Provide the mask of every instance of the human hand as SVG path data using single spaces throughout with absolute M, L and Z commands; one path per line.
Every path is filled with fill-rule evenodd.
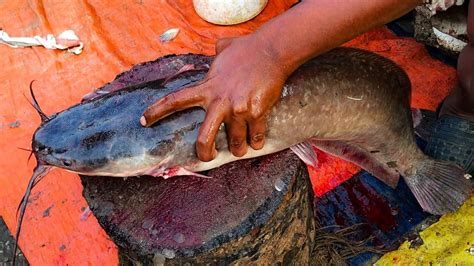
M 193 107 L 202 107 L 206 112 L 206 116 L 199 130 L 199 134 L 196 143 L 197 156 L 202 161 L 211 161 L 216 155 L 215 138 L 221 124 L 225 123 L 229 149 L 233 155 L 240 157 L 246 154 L 249 145 L 256 150 L 261 149 L 265 143 L 266 121 L 266 116 L 279 98 L 284 83 L 289 74 L 271 51 L 267 49 L 254 38 L 250 35 L 236 38 L 220 40 L 215 47 L 217 55 L 207 75 L 201 83 L 196 86 L 186 88 L 168 95 L 156 102 L 145 111 L 140 121 L 142 125 L 149 126 L 161 119 L 175 112 Z

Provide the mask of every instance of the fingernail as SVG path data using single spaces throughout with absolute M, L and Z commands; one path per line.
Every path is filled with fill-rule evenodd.
M 231 147 L 236 149 L 242 146 L 243 142 L 243 140 L 239 139 L 232 139 L 229 144 L 230 144 Z
M 140 122 L 142 126 L 146 126 L 147 124 L 146 118 L 143 116 L 140 118 Z
M 252 137 L 252 141 L 257 142 L 259 142 L 263 140 L 264 136 L 263 134 L 256 134 Z

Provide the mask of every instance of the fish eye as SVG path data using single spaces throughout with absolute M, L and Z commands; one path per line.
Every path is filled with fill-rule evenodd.
M 44 146 L 45 145 L 37 144 L 39 145 L 35 145 L 34 150 L 37 152 L 41 151 L 42 152 L 50 153 L 51 152 L 51 148 Z
M 52 153 L 52 149 L 49 147 L 39 147 L 34 149 L 38 152 L 41 152 L 45 154 L 50 154 Z
M 63 159 L 62 164 L 67 167 L 72 165 L 72 161 L 68 160 L 64 160 Z

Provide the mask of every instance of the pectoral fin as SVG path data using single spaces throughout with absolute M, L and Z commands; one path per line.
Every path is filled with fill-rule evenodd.
M 312 166 L 312 167 L 316 168 L 318 163 L 317 158 L 313 145 L 312 145 L 310 140 L 306 141 L 295 145 L 290 148 L 300 159 L 308 165 Z
M 175 168 L 166 169 L 163 175 L 161 176 L 165 179 L 170 178 L 176 176 L 192 176 L 206 178 L 211 178 L 211 177 L 194 172 L 193 172 L 182 167 L 173 167 Z
M 152 170 L 146 172 L 145 175 L 148 175 L 156 177 L 161 177 L 165 179 L 166 179 L 177 176 L 193 176 L 205 178 L 211 178 L 211 177 L 188 170 L 182 167 L 177 167 L 167 168 L 157 167 L 157 168 L 150 169 Z

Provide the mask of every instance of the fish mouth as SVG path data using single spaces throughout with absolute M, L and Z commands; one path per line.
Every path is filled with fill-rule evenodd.
M 45 154 L 47 155 L 42 155 L 36 158 L 39 165 L 46 166 L 56 167 L 71 171 L 74 171 L 74 161 L 69 159 L 63 158 L 58 157 L 53 154 Z

